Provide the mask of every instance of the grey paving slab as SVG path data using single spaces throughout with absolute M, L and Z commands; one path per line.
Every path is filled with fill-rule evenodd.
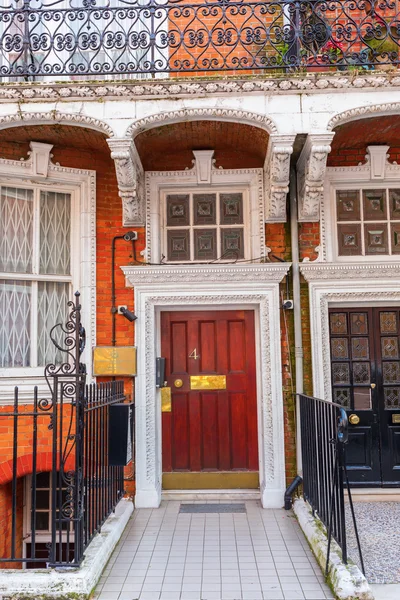
M 140 509 L 136 510 L 101 579 L 94 595 L 95 600 L 321 600 L 325 600 L 327 594 L 314 573 L 314 569 L 320 574 L 319 568 L 292 513 L 281 510 L 264 510 L 258 501 L 235 502 L 230 509 L 225 502 L 181 502 L 171 501 L 162 503 L 160 509 Z

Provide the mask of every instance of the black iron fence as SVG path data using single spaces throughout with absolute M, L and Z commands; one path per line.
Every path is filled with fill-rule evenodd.
M 299 395 L 299 403 L 301 434 L 301 444 L 303 475 L 303 497 L 310 505 L 314 515 L 318 517 L 326 527 L 328 532 L 328 551 L 326 563 L 327 571 L 332 537 L 336 540 L 341 549 L 343 562 L 347 565 L 348 559 L 345 500 L 345 487 L 347 493 L 356 537 L 362 570 L 364 571 L 363 561 L 346 467 L 346 448 L 348 433 L 348 423 L 346 411 L 340 405 L 304 395 Z
M 400 31 L 400 14 L 397 0 L 262 0 L 203 0 L 188 2 L 181 0 L 27 0 L 5 0 L 0 9 L 0 74 L 5 81 L 20 78 L 32 80 L 50 76 L 54 79 L 108 76 L 130 77 L 193 73 L 251 71 L 256 73 L 268 70 L 278 71 L 363 68 L 372 69 L 384 64 L 396 67 L 399 63 Z
M 3 539 L 0 563 L 24 564 L 29 568 L 65 566 L 78 567 L 82 561 L 85 549 L 124 494 L 123 466 L 110 466 L 108 460 L 109 428 L 109 410 L 112 405 L 124 402 L 123 381 L 86 385 L 86 366 L 79 361 L 85 344 L 85 332 L 81 322 L 79 294 L 76 294 L 76 303 L 68 302 L 71 311 L 68 322 L 54 326 L 49 334 L 56 348 L 67 356 L 64 363 L 46 365 L 45 376 L 49 389 L 48 397 L 40 398 L 36 386 L 33 395 L 33 404 L 21 403 L 16 387 L 12 409 L 0 411 L 0 424 L 12 430 L 11 442 L 12 446 L 11 459 L 2 464 L 2 474 L 5 478 L 9 468 L 9 481 L 6 485 L 9 491 L 12 514 L 11 531 L 8 539 Z M 1 454 L 3 461 L 8 447 L 3 447 Z M 23 504 L 27 507 L 24 515 Z

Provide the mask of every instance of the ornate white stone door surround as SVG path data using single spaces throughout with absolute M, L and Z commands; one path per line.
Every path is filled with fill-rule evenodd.
M 372 263 L 358 263 L 338 264 L 328 263 L 312 264 L 308 263 L 301 266 L 301 273 L 309 283 L 313 383 L 313 392 L 314 396 L 325 399 L 331 399 L 331 376 L 328 311 L 329 307 L 355 307 L 400 305 L 400 263 L 390 263 L 382 264 Z
M 282 382 L 281 371 L 279 283 L 288 271 L 290 263 L 272 264 L 264 263 L 255 265 L 194 265 L 123 267 L 127 285 L 135 288 L 135 311 L 138 316 L 135 326 L 136 344 L 138 348 L 138 365 L 135 394 L 136 402 L 136 494 L 135 501 L 137 507 L 158 507 L 161 500 L 161 415 L 160 392 L 155 386 L 155 358 L 160 355 L 160 314 L 161 310 L 225 309 L 254 309 L 256 317 L 256 344 L 260 488 L 263 507 L 282 507 L 285 486 Z

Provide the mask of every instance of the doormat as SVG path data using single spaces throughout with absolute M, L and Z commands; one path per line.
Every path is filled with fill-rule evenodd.
M 246 513 L 246 508 L 244 503 L 227 503 L 215 504 L 209 503 L 211 504 L 181 504 L 179 513 L 215 513 Z

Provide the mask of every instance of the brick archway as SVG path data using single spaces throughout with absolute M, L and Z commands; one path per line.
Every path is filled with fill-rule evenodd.
M 16 478 L 18 479 L 32 474 L 33 470 L 33 455 L 30 453 L 18 457 L 16 463 Z M 42 451 L 36 453 L 36 473 L 52 471 L 53 460 L 51 451 Z M 13 478 L 13 460 L 11 459 L 0 463 L 0 486 L 11 482 Z M 75 466 L 75 459 L 73 455 L 69 456 L 64 464 L 64 471 L 74 470 Z M 57 468 L 59 468 L 59 455 L 57 458 Z

